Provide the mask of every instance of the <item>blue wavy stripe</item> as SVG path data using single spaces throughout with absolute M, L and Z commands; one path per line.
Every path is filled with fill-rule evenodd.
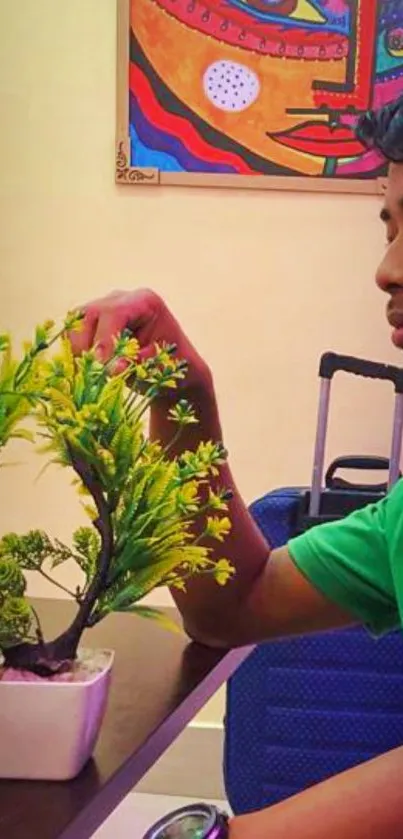
M 147 159 L 147 151 L 164 153 L 178 168 L 168 168 L 164 165 L 159 167 L 163 171 L 175 171 L 223 173 L 232 174 L 238 171 L 229 164 L 221 164 L 217 162 L 211 163 L 201 160 L 186 149 L 180 139 L 161 130 L 152 125 L 141 110 L 134 95 L 130 92 L 130 127 L 135 133 L 142 146 L 142 156 L 144 161 Z M 142 162 L 142 167 L 156 165 L 149 162 Z M 140 165 L 136 156 L 136 164 Z
M 160 151 L 149 148 L 142 143 L 133 125 L 130 125 L 131 152 L 131 165 L 133 166 L 157 168 L 160 171 L 181 172 L 185 171 L 178 161 L 173 155 Z

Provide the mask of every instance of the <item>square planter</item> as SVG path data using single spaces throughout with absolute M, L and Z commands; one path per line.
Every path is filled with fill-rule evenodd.
M 77 776 L 93 753 L 106 709 L 114 655 L 113 651 L 93 651 L 95 657 L 101 656 L 102 668 L 71 681 L 58 681 L 42 679 L 30 681 L 16 673 L 10 681 L 5 678 L 0 681 L 0 779 L 16 779 L 58 781 L 69 780 Z M 91 651 L 83 650 L 86 659 L 91 656 Z

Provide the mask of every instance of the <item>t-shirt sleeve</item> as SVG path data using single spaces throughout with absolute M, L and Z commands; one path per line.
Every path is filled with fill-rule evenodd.
M 357 511 L 342 520 L 314 527 L 289 542 L 288 547 L 292 559 L 298 568 L 320 592 L 367 627 L 372 634 L 380 635 L 401 625 L 390 566 L 385 524 L 388 498 Z

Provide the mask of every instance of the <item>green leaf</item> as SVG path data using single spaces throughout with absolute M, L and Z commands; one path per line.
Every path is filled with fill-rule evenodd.
M 196 540 L 194 524 L 201 514 L 226 512 L 228 495 L 210 489 L 210 480 L 227 457 L 222 445 L 207 440 L 178 458 L 169 457 L 169 442 L 149 440 L 144 428 L 144 415 L 155 397 L 166 387 L 175 388 L 184 378 L 188 364 L 175 358 L 175 346 L 156 345 L 155 357 L 138 364 L 136 341 L 126 332 L 116 339 L 114 362 L 117 356 L 126 358 L 129 364 L 122 374 L 111 375 L 113 365 L 99 362 L 93 348 L 76 358 L 63 330 L 59 334 L 49 321 L 36 330 L 33 342 L 26 344 L 20 358 L 14 358 L 9 336 L 0 337 L 0 448 L 13 436 L 33 440 L 32 435 L 22 427 L 25 417 L 33 417 L 37 425 L 36 436 L 43 438 L 47 463 L 55 463 L 73 470 L 80 493 L 84 489 L 91 506 L 89 513 L 96 521 L 96 528 L 79 529 L 73 536 L 71 548 L 37 530 L 22 536 L 12 534 L 0 541 L 0 557 L 4 557 L 3 574 L 11 580 L 10 559 L 22 574 L 27 569 L 46 573 L 45 561 L 56 567 L 72 556 L 86 576 L 86 593 L 97 572 L 101 544 L 97 529 L 104 533 L 108 524 L 112 528 L 109 567 L 104 588 L 93 605 L 91 615 L 95 623 L 113 609 L 123 609 L 161 621 L 166 627 L 167 617 L 162 613 L 136 604 L 155 587 L 170 584 L 183 588 L 187 579 L 197 573 L 211 573 L 218 584 L 224 584 L 232 572 L 225 560 L 217 564 L 211 557 L 211 548 L 202 544 L 206 531 Z M 179 425 L 172 439 L 177 441 L 183 427 L 197 421 L 193 408 L 186 400 L 180 399 L 166 417 Z M 206 523 L 207 534 L 222 542 L 229 531 L 229 519 L 212 515 Z M 65 321 L 66 331 L 81 324 L 74 312 Z M 13 585 L 16 594 L 21 577 L 16 575 Z M 44 354 L 42 350 L 57 343 L 57 348 Z
M 75 557 L 76 561 L 84 573 L 88 583 L 96 573 L 97 561 L 101 545 L 100 537 L 96 531 L 90 527 L 81 527 L 75 531 L 73 538 L 73 545 L 75 553 Z
M 208 558 L 208 553 L 206 548 L 189 546 L 174 548 L 167 551 L 163 551 L 161 560 L 150 565 L 137 570 L 133 578 L 132 592 L 134 601 L 140 599 L 146 595 L 156 587 L 164 583 L 166 577 L 174 570 L 180 567 L 182 563 L 188 562 L 190 567 L 194 570 L 201 570 Z
M 177 634 L 183 634 L 182 627 L 165 613 L 157 609 L 140 605 L 134 605 L 129 607 L 121 609 L 122 612 L 137 614 L 140 617 L 153 620 L 165 629 L 173 632 Z
M 53 546 L 45 532 L 37 530 L 33 530 L 22 536 L 14 533 L 6 534 L 0 541 L 0 556 L 6 556 L 15 559 L 23 570 L 38 570 L 47 559 L 52 556 L 53 550 Z
M 186 400 L 182 399 L 177 402 L 175 406 L 170 409 L 168 413 L 168 419 L 181 425 L 197 424 L 198 420 L 192 405 Z
M 9 349 L 10 345 L 10 338 L 8 334 L 2 334 L 4 333 L 0 334 L 0 352 L 4 352 Z
M 3 597 L 0 603 L 0 649 L 6 649 L 24 641 L 28 635 L 31 626 L 32 618 L 31 610 L 28 602 L 24 597 L 11 595 Z
M 17 439 L 23 439 L 32 443 L 35 442 L 35 437 L 33 433 L 26 429 L 20 428 L 16 430 L 10 435 L 10 438 Z
M 18 563 L 14 558 L 10 558 L 6 556 L 2 556 L 0 559 L 0 598 L 4 598 L 5 594 L 17 597 L 23 596 L 26 588 L 26 582 L 22 571 Z
M 129 536 L 122 550 L 114 560 L 112 564 L 112 572 L 119 573 L 127 571 L 137 571 L 142 568 L 149 566 L 152 554 L 152 544 L 149 538 L 134 538 Z
M 35 345 L 39 347 L 46 343 L 47 342 L 48 334 L 45 326 L 37 326 L 36 330 L 35 331 Z

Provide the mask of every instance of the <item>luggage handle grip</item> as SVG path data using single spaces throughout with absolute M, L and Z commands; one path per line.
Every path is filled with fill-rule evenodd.
M 361 491 L 386 491 L 387 487 L 387 483 L 375 484 L 356 484 L 340 478 L 335 477 L 335 473 L 340 469 L 377 470 L 388 471 L 390 467 L 390 462 L 388 458 L 379 456 L 342 456 L 335 459 L 330 465 L 327 470 L 325 480 L 325 485 L 327 489 L 341 489 Z
M 342 355 L 332 352 L 327 352 L 321 356 L 319 371 L 319 376 L 323 379 L 331 380 L 336 372 L 342 371 L 366 378 L 391 381 L 394 385 L 395 393 L 403 394 L 403 369 L 389 364 L 375 362 L 357 358 L 352 356 Z

